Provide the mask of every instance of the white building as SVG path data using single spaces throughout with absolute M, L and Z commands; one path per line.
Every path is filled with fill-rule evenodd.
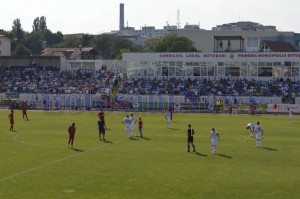
M 81 69 L 94 70 L 97 65 L 98 67 L 99 59 L 100 57 L 98 52 L 93 48 L 89 47 L 79 47 L 77 48 L 47 48 L 42 51 L 42 55 L 40 56 L 56 56 L 60 57 L 60 69 L 63 70 L 76 70 Z
M 123 61 L 127 61 L 127 76 L 130 77 L 139 76 L 152 78 L 173 77 L 189 77 L 193 78 L 198 77 L 216 78 L 225 77 L 235 77 L 260 79 L 283 78 L 287 78 L 287 77 L 300 80 L 300 52 L 286 52 L 282 53 L 278 52 L 258 53 L 244 52 L 236 52 L 228 53 L 225 52 L 221 53 L 123 53 Z
M 117 31 L 113 31 L 111 32 L 117 35 L 117 36 L 128 39 L 133 42 L 134 45 L 139 45 L 144 47 L 145 45 L 145 41 L 150 38 L 155 38 L 164 36 L 167 34 L 171 34 L 176 28 L 177 30 L 177 26 L 171 26 L 167 25 L 162 29 L 157 29 L 153 26 L 145 26 L 140 29 L 141 30 L 136 30 L 135 28 L 131 27 L 124 27 L 121 31 L 115 32 Z
M 11 39 L 4 35 L 0 35 L 0 56 L 11 56 Z
M 253 22 L 247 21 L 240 21 L 240 22 L 224 24 L 220 25 L 216 25 L 218 26 L 212 28 L 212 30 L 225 31 L 269 31 L 273 32 L 277 31 L 276 26 L 272 26 L 272 25 L 265 26 L 261 24 Z
M 209 52 L 207 53 L 216 52 L 223 52 L 227 51 L 234 52 L 259 52 L 261 42 L 265 40 L 274 41 L 281 41 L 289 43 L 294 46 L 295 50 L 299 50 L 300 42 L 300 35 L 296 33 L 292 32 L 282 32 L 276 31 L 272 32 L 264 31 L 225 31 L 213 30 L 181 29 L 177 29 L 173 31 L 174 35 L 186 37 L 193 41 L 196 48 L 198 50 L 201 52 Z M 230 40 L 230 46 L 227 44 Z M 222 42 L 222 46 L 219 44 Z

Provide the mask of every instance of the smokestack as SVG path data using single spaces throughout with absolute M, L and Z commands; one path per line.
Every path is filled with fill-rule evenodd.
M 122 3 L 120 3 L 120 18 L 119 29 L 120 31 L 124 29 L 124 4 Z

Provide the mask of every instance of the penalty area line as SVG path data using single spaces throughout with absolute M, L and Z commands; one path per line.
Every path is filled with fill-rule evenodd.
M 29 169 L 12 175 L 6 177 L 0 178 L 0 182 L 11 179 L 15 177 L 21 176 L 21 175 L 36 171 L 37 170 L 51 166 L 64 161 L 81 155 L 86 154 L 86 153 L 95 151 L 99 149 L 107 146 L 111 144 L 108 143 L 103 145 L 102 145 L 88 150 L 83 152 L 74 154 L 75 155 L 68 156 L 64 158 L 51 162 L 44 164 L 40 166 Z M 113 142 L 115 143 L 120 141 L 122 140 L 117 140 L 119 141 Z
M 15 142 L 20 143 L 25 145 L 29 145 L 42 147 L 55 148 L 62 148 L 57 146 L 43 145 L 34 143 L 23 141 L 22 141 L 18 139 L 19 135 L 16 135 L 13 139 Z

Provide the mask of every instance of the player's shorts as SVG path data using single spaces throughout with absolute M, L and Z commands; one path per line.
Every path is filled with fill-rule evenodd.
M 256 135 L 256 139 L 261 139 L 262 138 L 262 134 L 261 133 L 257 133 Z
M 216 144 L 217 146 L 217 140 L 211 140 L 211 145 L 215 146 Z
M 100 134 L 103 133 L 101 134 L 105 134 L 105 128 L 100 128 L 99 131 Z
M 131 130 L 130 126 L 125 126 L 125 131 L 127 132 Z
M 130 130 L 135 130 L 135 126 L 130 126 Z

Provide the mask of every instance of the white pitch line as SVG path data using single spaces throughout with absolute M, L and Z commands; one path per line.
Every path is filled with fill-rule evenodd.
M 0 179 L 0 182 L 10 179 L 14 178 L 15 177 L 20 176 L 27 173 L 33 172 L 39 169 L 47 167 L 55 164 L 72 158 L 94 151 L 107 146 L 111 144 L 104 144 L 106 145 L 102 145 L 80 153 L 79 152 L 73 155 L 51 162 L 48 163 L 37 167 L 33 168 L 17 173 L 10 176 L 6 177 Z M 115 143 L 120 141 L 122 140 L 117 140 L 119 141 L 113 142 Z
M 90 149 L 90 150 L 75 154 L 62 159 L 57 160 L 40 166 L 30 169 L 23 171 L 7 177 L 1 178 L 0 177 L 0 182 L 10 179 L 11 179 L 18 176 L 35 171 L 39 169 L 44 168 L 48 166 L 50 166 L 63 161 L 86 153 L 97 150 L 98 149 L 109 145 L 110 144 L 106 144 L 95 148 Z M 18 135 L 14 137 L 14 139 L 17 143 L 18 142 L 25 144 L 30 144 L 32 143 L 28 143 L 20 141 L 17 139 Z M 120 141 L 122 140 L 118 140 L 113 143 L 115 143 Z M 162 129 L 164 128 L 160 128 L 158 129 Z M 34 144 L 33 144 L 31 145 L 36 145 Z
M 18 139 L 19 135 L 17 135 L 14 137 L 14 141 L 18 142 L 19 143 L 28 145 L 39 146 L 43 147 L 56 148 L 62 148 L 57 146 L 43 145 L 34 143 L 23 141 L 22 141 Z

